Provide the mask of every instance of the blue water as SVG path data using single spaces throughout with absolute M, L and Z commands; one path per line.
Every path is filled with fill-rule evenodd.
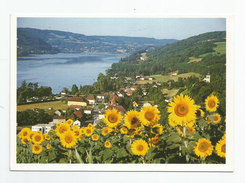
M 98 74 L 101 73 L 105 74 L 105 70 L 111 68 L 112 63 L 116 63 L 122 58 L 127 55 L 112 54 L 98 53 L 58 53 L 60 54 L 48 55 L 44 55 L 34 54 L 27 57 L 18 57 L 17 68 L 17 87 L 20 87 L 22 83 L 25 79 L 27 83 L 31 82 L 34 83 L 38 82 L 39 87 L 42 86 L 50 86 L 54 94 L 60 93 L 64 87 L 71 89 L 72 85 L 76 84 L 78 87 L 86 85 L 91 85 L 97 81 Z

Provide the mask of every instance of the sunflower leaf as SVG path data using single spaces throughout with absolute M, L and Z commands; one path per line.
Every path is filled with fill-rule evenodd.
M 84 163 L 81 158 L 77 151 L 76 147 L 75 149 L 75 156 L 79 163 L 84 164 Z
M 118 149 L 117 153 L 117 157 L 118 159 L 128 156 L 128 154 L 124 148 L 123 147 L 119 149 Z
M 167 142 L 180 142 L 181 140 L 181 139 L 178 133 L 173 133 L 167 140 Z
M 106 150 L 103 155 L 103 160 L 106 161 L 109 159 L 111 159 L 113 154 L 114 154 L 114 152 L 110 150 Z

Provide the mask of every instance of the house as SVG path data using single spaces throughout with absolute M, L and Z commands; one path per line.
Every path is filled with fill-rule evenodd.
M 111 106 L 113 105 L 107 105 L 107 108 L 105 109 L 110 109 L 111 110 L 116 109 L 119 113 L 120 111 L 121 115 L 124 115 L 125 114 L 125 110 L 121 105 L 117 105 Z
M 87 114 L 92 114 L 92 109 L 86 108 L 84 108 L 84 113 Z
M 81 123 L 79 120 L 77 120 L 73 122 L 73 126 L 78 126 L 80 129 Z
M 81 112 L 79 111 L 75 111 L 74 114 L 77 118 L 82 118 L 83 116 Z
M 138 107 L 138 105 L 134 100 L 133 105 L 133 107 Z
M 57 127 L 53 124 L 37 124 L 33 126 L 32 127 L 31 131 L 35 131 L 35 132 L 39 131 L 43 133 L 41 134 L 46 134 L 47 133 L 52 129 L 50 128 L 54 129 Z
M 136 75 L 136 79 L 140 78 L 142 75 Z
M 127 96 L 132 96 L 133 92 L 133 90 L 128 90 L 127 92 Z
M 134 91 L 136 90 L 137 86 L 135 85 L 131 87 L 131 90 Z
M 153 101 L 143 101 L 143 107 L 150 106 L 152 106 L 153 105 Z
M 72 97 L 72 98 L 68 100 L 68 106 L 75 105 L 86 106 L 90 103 L 82 97 Z
M 146 77 L 142 76 L 141 75 L 140 80 L 145 80 L 145 78 Z
M 61 92 L 61 96 L 63 96 L 67 95 L 67 92 L 64 88 Z
M 154 80 L 154 78 L 153 77 L 149 77 L 149 80 Z
M 80 105 L 72 105 L 69 107 L 77 111 L 81 109 L 83 107 Z
M 105 99 L 105 94 L 98 94 L 97 97 L 97 99 Z
M 93 94 L 89 94 L 86 99 L 88 100 L 89 104 L 94 105 L 95 103 L 95 99 Z
M 117 94 L 119 98 L 120 97 L 124 98 L 125 94 L 123 93 L 118 92 Z
M 203 81 L 211 83 L 210 82 L 211 78 L 209 73 L 205 76 L 207 77 L 203 79 Z
M 66 117 L 64 116 L 53 116 L 53 123 L 58 124 L 56 123 L 61 123 L 66 122 Z
M 53 113 L 59 116 L 61 116 L 62 112 L 59 110 L 57 110 Z
M 176 76 L 177 74 L 177 72 L 172 72 L 171 74 L 172 76 Z

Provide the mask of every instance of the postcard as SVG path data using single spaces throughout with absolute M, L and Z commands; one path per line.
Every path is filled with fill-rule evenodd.
M 10 170 L 61 171 L 233 171 L 233 122 L 234 44 L 234 16 L 185 16 L 151 17 L 135 16 L 113 17 L 46 15 L 11 15 L 11 68 L 10 149 L 11 154 L 10 165 Z

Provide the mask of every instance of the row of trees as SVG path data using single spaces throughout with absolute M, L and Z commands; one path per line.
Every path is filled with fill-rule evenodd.
M 17 88 L 17 102 L 18 104 L 23 103 L 25 103 L 27 100 L 28 99 L 32 97 L 36 97 L 51 96 L 52 94 L 52 89 L 53 88 L 44 86 L 38 87 L 38 83 L 28 83 L 24 80 L 19 88 Z

